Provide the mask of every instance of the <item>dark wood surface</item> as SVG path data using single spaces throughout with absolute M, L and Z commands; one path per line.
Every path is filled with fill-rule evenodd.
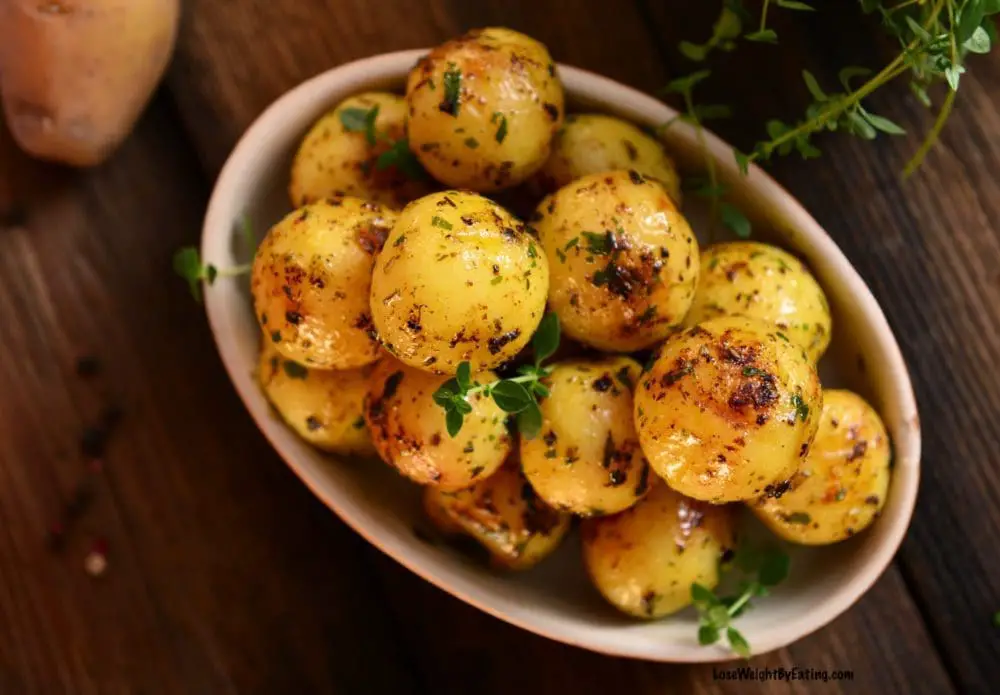
M 869 282 L 896 331 L 914 376 L 924 427 L 923 483 L 914 525 L 894 565 L 859 603 L 832 624 L 787 649 L 753 658 L 754 665 L 855 670 L 853 684 L 714 682 L 711 668 L 649 664 L 600 656 L 535 637 L 488 617 L 425 583 L 367 545 L 315 499 L 272 452 L 247 416 L 221 369 L 200 307 L 190 302 L 169 268 L 173 249 L 196 240 L 211 180 L 240 134 L 269 102 L 299 81 L 344 61 L 380 52 L 433 44 L 473 26 L 503 23 L 543 39 L 557 58 L 650 91 L 689 69 L 673 48 L 679 38 L 707 34 L 714 3 L 631 2 L 278 0 L 188 1 L 176 57 L 164 88 L 122 150 L 98 170 L 76 173 L 28 161 L 0 130 L 0 465 L 0 693 L 470 693 L 631 691 L 636 693 L 987 692 L 997 681 L 1000 633 L 990 622 L 1000 603 L 1000 374 L 992 365 L 1000 355 L 1000 143 L 1000 59 L 980 59 L 966 76 L 953 123 L 919 175 L 902 184 L 897 174 L 918 140 L 916 135 L 872 144 L 826 138 L 822 161 L 778 161 L 772 170 L 830 232 Z M 738 117 L 715 128 L 738 144 L 750 143 L 767 117 L 794 114 L 806 99 L 790 54 L 828 81 L 845 62 L 877 65 L 885 57 L 873 34 L 858 33 L 851 13 L 829 13 L 780 25 L 784 46 L 721 62 L 716 95 L 740 106 Z M 90 473 L 79 451 L 80 434 L 111 404 L 122 408 L 122 422 L 108 442 L 102 473 Z M 875 100 L 875 106 L 919 133 L 931 120 L 901 89 Z M 84 483 L 93 491 L 89 509 L 67 529 L 63 548 L 51 550 L 45 538 Z M 97 580 L 82 569 L 89 547 L 102 537 L 108 544 L 109 569 Z M 100 357 L 102 373 L 85 379 L 74 372 L 82 355 Z

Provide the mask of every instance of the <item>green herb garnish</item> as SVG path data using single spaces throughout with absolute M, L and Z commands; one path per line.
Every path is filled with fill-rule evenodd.
M 495 137 L 497 143 L 502 143 L 505 138 L 506 138 L 508 130 L 508 122 L 506 116 L 499 112 L 494 112 L 491 118 L 491 123 L 496 124 L 499 120 L 499 124 L 496 132 Z
M 363 132 L 369 145 L 375 145 L 378 139 L 379 135 L 376 129 L 375 124 L 379 111 L 379 105 L 376 105 L 369 109 L 365 109 L 354 107 L 349 107 L 341 110 L 338 115 L 344 129 L 350 132 Z
M 187 246 L 180 249 L 173 255 L 173 270 L 180 276 L 187 281 L 189 288 L 194 299 L 200 302 L 202 298 L 202 282 L 211 286 L 218 277 L 235 277 L 249 273 L 252 269 L 252 262 L 237 265 L 230 268 L 220 269 L 213 264 L 203 262 L 197 248 L 193 246 Z M 244 215 L 239 222 L 238 229 L 244 240 L 247 247 L 248 254 L 252 258 L 256 248 L 254 232 L 248 218 Z
M 443 78 L 444 86 L 444 94 L 443 99 L 439 106 L 440 110 L 453 116 L 457 116 L 459 112 L 462 73 L 454 63 L 449 63 L 448 68 L 444 74 Z
M 792 405 L 795 409 L 797 418 L 804 422 L 808 418 L 810 409 L 799 394 L 793 394 L 790 399 Z
M 453 229 L 453 225 L 449 222 L 441 217 L 436 215 L 432 217 L 431 222 L 432 226 L 437 227 L 444 230 L 449 231 Z
M 580 234 L 585 238 L 587 252 L 596 255 L 607 255 L 611 253 L 615 246 L 615 238 L 613 233 L 609 231 L 604 233 L 596 233 L 584 231 Z
M 376 161 L 376 169 L 383 170 L 393 166 L 408 178 L 414 180 L 421 180 L 426 178 L 426 174 L 416 157 L 410 149 L 407 138 L 402 138 L 393 142 L 390 148 L 379 155 Z

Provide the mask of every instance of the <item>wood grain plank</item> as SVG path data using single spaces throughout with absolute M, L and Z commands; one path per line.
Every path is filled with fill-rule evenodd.
M 963 692 L 986 692 L 995 683 L 1000 644 L 990 618 L 1000 606 L 1000 558 L 995 544 L 983 541 L 1000 533 L 1000 382 L 995 360 L 1000 353 L 1000 188 L 1000 112 L 994 95 L 1000 92 L 1000 55 L 973 57 L 947 129 L 919 172 L 906 182 L 899 174 L 929 128 L 935 115 L 918 104 L 901 82 L 874 96 L 870 106 L 906 127 L 909 135 L 868 143 L 833 135 L 819 137 L 824 159 L 804 163 L 793 158 L 776 161 L 771 171 L 819 220 L 870 285 L 892 325 L 911 371 L 923 425 L 922 487 L 913 524 L 899 555 L 901 573 L 945 657 L 945 666 Z M 852 63 L 878 68 L 893 57 L 874 24 L 864 32 L 854 11 L 786 15 L 778 29 L 784 49 L 771 49 L 771 61 L 801 67 L 803 59 L 825 84 L 835 85 L 837 69 Z M 777 112 L 793 115 L 805 108 L 806 90 L 791 77 L 753 79 L 779 68 L 768 62 L 766 72 L 754 63 L 725 67 L 724 83 L 740 90 L 729 98 L 741 105 L 741 123 L 719 123 L 718 131 L 745 147 L 763 132 L 763 121 Z M 648 5 L 666 47 L 683 37 L 659 2 Z
M 371 551 L 316 501 L 278 459 L 244 413 L 218 362 L 201 308 L 188 298 L 170 268 L 173 250 L 196 239 L 205 200 L 205 182 L 164 101 L 158 101 L 114 161 L 90 174 L 70 174 L 17 159 L 6 136 L 0 136 L 0 161 L 20 162 L 4 171 L 7 209 L 20 209 L 16 223 L 0 225 L 0 383 L 0 625 L 0 693 L 146 693 L 411 692 L 415 690 L 360 557 Z M 110 440 L 101 476 L 90 476 L 77 442 L 81 432 L 111 402 L 125 409 L 120 431 Z M 46 549 L 46 533 L 81 480 L 90 478 L 96 492 L 91 508 L 72 529 L 61 554 Z M 83 562 L 93 539 L 101 536 L 109 546 L 109 570 L 97 580 L 84 573 Z M 85 381 L 74 374 L 74 364 L 81 355 L 97 355 L 105 370 Z M 29 195 L 22 182 L 35 181 Z
M 386 51 L 432 44 L 474 26 L 504 24 L 527 32 L 546 42 L 558 59 L 606 74 L 645 90 L 655 89 L 684 66 L 671 66 L 651 40 L 643 21 L 648 18 L 629 3 L 565 2 L 547 6 L 528 0 L 468 3 L 457 0 L 418 4 L 402 1 L 381 4 L 379 18 L 360 12 L 354 2 L 340 2 L 337 15 L 324 14 L 332 3 L 314 0 L 306 2 L 279 2 L 235 8 L 218 3 L 194 2 L 186 20 L 191 30 L 183 34 L 176 63 L 170 75 L 171 90 L 208 171 L 214 173 L 241 132 L 272 99 L 310 75 L 347 60 Z M 630 688 L 639 692 L 725 692 L 750 690 L 753 684 L 712 682 L 710 669 L 657 666 L 598 656 L 528 635 L 483 615 L 432 588 L 384 558 L 378 564 L 397 622 L 428 684 L 437 692 L 462 692 L 482 688 L 484 692 L 596 690 L 597 686 Z M 832 625 L 787 650 L 759 658 L 755 663 L 821 668 L 853 668 L 866 685 L 890 691 L 949 692 L 949 684 L 897 572 L 891 569 L 864 602 Z M 762 685 L 761 692 L 806 692 L 805 685 Z M 880 629 L 908 637 L 895 643 L 874 634 Z M 288 32 L 264 32 L 263 28 L 281 24 Z M 920 663 L 918 670 L 903 671 L 910 662 Z

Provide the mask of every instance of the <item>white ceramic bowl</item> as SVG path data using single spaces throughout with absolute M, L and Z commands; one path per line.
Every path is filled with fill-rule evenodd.
M 418 490 L 383 465 L 330 459 L 303 443 L 274 416 L 253 378 L 260 333 L 252 313 L 246 284 L 222 279 L 206 292 L 207 312 L 221 356 L 236 389 L 262 432 L 298 476 L 340 517 L 375 546 L 438 587 L 499 618 L 552 639 L 601 652 L 660 661 L 701 662 L 733 658 L 723 647 L 699 647 L 696 638 L 696 617 L 691 610 L 657 622 L 636 622 L 616 613 L 589 584 L 580 561 L 578 538 L 570 537 L 557 553 L 532 571 L 517 575 L 497 575 L 453 550 L 420 540 L 413 529 L 421 521 Z M 882 516 L 871 529 L 844 543 L 823 549 L 793 548 L 791 578 L 738 621 L 756 654 L 780 648 L 825 625 L 853 604 L 877 579 L 895 554 L 911 518 L 918 487 L 920 444 L 918 416 L 907 370 L 894 337 L 876 300 L 844 255 L 802 206 L 760 169 L 752 168 L 748 176 L 739 177 L 729 145 L 707 133 L 707 146 L 736 203 L 755 221 L 755 235 L 767 237 L 805 257 L 827 292 L 834 314 L 833 346 L 820 367 L 824 385 L 852 388 L 869 398 L 884 418 L 894 443 L 894 468 L 890 494 Z M 247 260 L 234 236 L 234 225 L 245 214 L 260 233 L 287 212 L 286 183 L 292 154 L 308 126 L 324 111 L 357 91 L 402 88 L 406 73 L 423 51 L 416 50 L 382 55 L 337 67 L 298 86 L 273 103 L 245 133 L 222 170 L 209 204 L 201 248 L 205 259 L 223 268 Z M 653 127 L 671 119 L 676 112 L 653 98 L 605 78 L 571 67 L 559 66 L 571 108 L 608 112 Z M 692 128 L 677 122 L 664 137 L 683 168 L 699 168 L 704 161 Z

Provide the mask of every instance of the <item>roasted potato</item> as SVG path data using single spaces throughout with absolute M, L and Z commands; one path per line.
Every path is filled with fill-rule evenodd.
M 410 147 L 423 165 L 436 179 L 450 186 L 484 192 L 496 191 L 520 183 L 542 166 L 549 154 L 552 137 L 562 124 L 564 95 L 554 65 L 545 46 L 527 36 L 506 28 L 486 28 L 471 31 L 459 38 L 438 46 L 418 62 L 408 76 L 406 95 L 409 106 L 408 128 Z
M 460 361 L 470 360 L 473 371 L 488 370 L 512 358 L 527 344 L 543 316 L 549 280 L 549 264 L 526 226 L 495 203 L 473 193 L 445 191 L 416 200 L 403 210 L 377 260 L 371 286 L 371 312 L 379 337 L 387 349 L 408 365 L 438 373 L 454 374 Z
M 636 426 L 643 451 L 655 472 L 677 491 L 692 498 L 717 503 L 754 499 L 789 480 L 806 456 L 818 426 L 823 403 L 820 383 L 812 362 L 772 325 L 739 316 L 708 320 L 665 341 L 650 371 L 641 377 L 635 396 Z
M 283 357 L 314 368 L 345 369 L 362 366 L 376 360 L 378 343 L 372 326 L 368 300 L 373 259 L 395 219 L 395 213 L 380 205 L 351 197 L 333 198 L 306 206 L 289 214 L 272 228 L 257 249 L 252 271 L 251 285 L 256 315 L 263 330 Z
M 369 380 L 364 410 L 366 420 L 376 449 L 381 458 L 411 480 L 447 491 L 462 489 L 489 476 L 501 465 L 512 449 L 512 441 L 505 424 L 506 414 L 489 398 L 480 393 L 468 397 L 473 411 L 467 415 L 459 433 L 453 438 L 447 432 L 444 410 L 434 403 L 433 394 L 448 379 L 409 367 L 388 356 L 379 361 Z M 486 382 L 497 379 L 492 372 L 474 374 L 475 379 Z
M 565 335 L 604 351 L 627 352 L 649 347 L 667 337 L 682 320 L 691 305 L 698 279 L 699 251 L 693 232 L 661 184 L 632 170 L 601 173 L 582 177 L 543 200 L 532 219 L 551 268 L 549 299 L 552 310 L 558 314 Z
M 812 361 L 817 362 L 829 345 L 832 324 L 829 306 L 822 289 L 803 263 L 787 252 L 774 246 L 756 242 L 730 242 L 711 245 L 702 251 L 700 277 L 692 306 L 684 321 L 684 326 L 693 326 L 708 319 L 729 315 L 744 316 L 762 320 L 772 324 L 795 343 L 804 348 Z
M 363 401 L 366 393 L 370 366 L 342 371 L 311 369 L 282 357 L 271 340 L 265 335 L 258 365 L 257 377 L 265 394 L 282 419 L 304 440 L 321 449 L 340 454 L 374 455 L 375 451 L 363 415 Z
M 570 528 L 571 515 L 554 510 L 538 497 L 519 469 L 515 460 L 511 460 L 494 474 L 469 488 L 455 492 L 446 492 L 439 488 L 425 488 L 424 506 L 429 512 L 429 517 L 444 533 L 453 534 L 456 526 L 487 549 L 495 566 L 511 570 L 523 570 L 532 567 L 555 550 Z
M 686 498 L 658 480 L 647 496 L 632 507 L 616 515 L 584 519 L 581 525 L 584 563 L 592 582 L 608 601 L 623 612 L 642 618 L 656 618 L 671 614 L 690 604 L 692 583 L 700 583 L 711 590 L 719 582 L 719 563 L 726 551 L 734 548 L 735 542 L 732 512 L 729 507 L 711 505 Z
M 532 177 L 530 187 L 540 195 L 551 193 L 583 176 L 614 170 L 634 170 L 644 176 L 658 180 L 679 208 L 682 199 L 680 178 L 674 163 L 657 140 L 623 119 L 600 114 L 577 114 L 567 116 L 563 127 L 554 137 L 551 155 L 538 173 Z
M 890 440 L 884 425 L 876 411 L 858 395 L 845 390 L 826 390 L 823 396 L 823 405 L 818 432 L 807 456 L 785 490 L 761 498 L 751 506 L 756 515 L 778 536 L 792 542 L 809 545 L 819 545 L 837 542 L 850 537 L 871 525 L 884 506 L 890 478 Z
M 6 123 L 18 144 L 31 155 L 76 166 L 94 166 L 105 160 L 128 135 L 154 91 L 170 59 L 177 34 L 180 0 L 88 0 L 84 2 L 20 0 L 0 1 L 0 86 Z
M 398 208 L 432 190 L 429 180 L 413 178 L 393 165 L 380 169 L 379 158 L 397 141 L 406 137 L 406 102 L 402 97 L 388 93 L 370 92 L 348 98 L 314 124 L 301 143 L 292 164 L 289 191 L 292 206 L 298 207 L 332 196 L 353 196 Z M 375 117 L 370 129 L 366 122 L 374 113 Z
M 556 364 L 544 383 L 551 392 L 540 404 L 543 420 L 540 437 L 521 440 L 520 449 L 524 474 L 540 497 L 555 508 L 584 516 L 616 513 L 633 505 L 647 492 L 649 484 L 649 467 L 640 449 L 633 421 L 632 387 L 639 378 L 641 367 L 628 357 L 609 357 L 595 360 L 574 360 Z

